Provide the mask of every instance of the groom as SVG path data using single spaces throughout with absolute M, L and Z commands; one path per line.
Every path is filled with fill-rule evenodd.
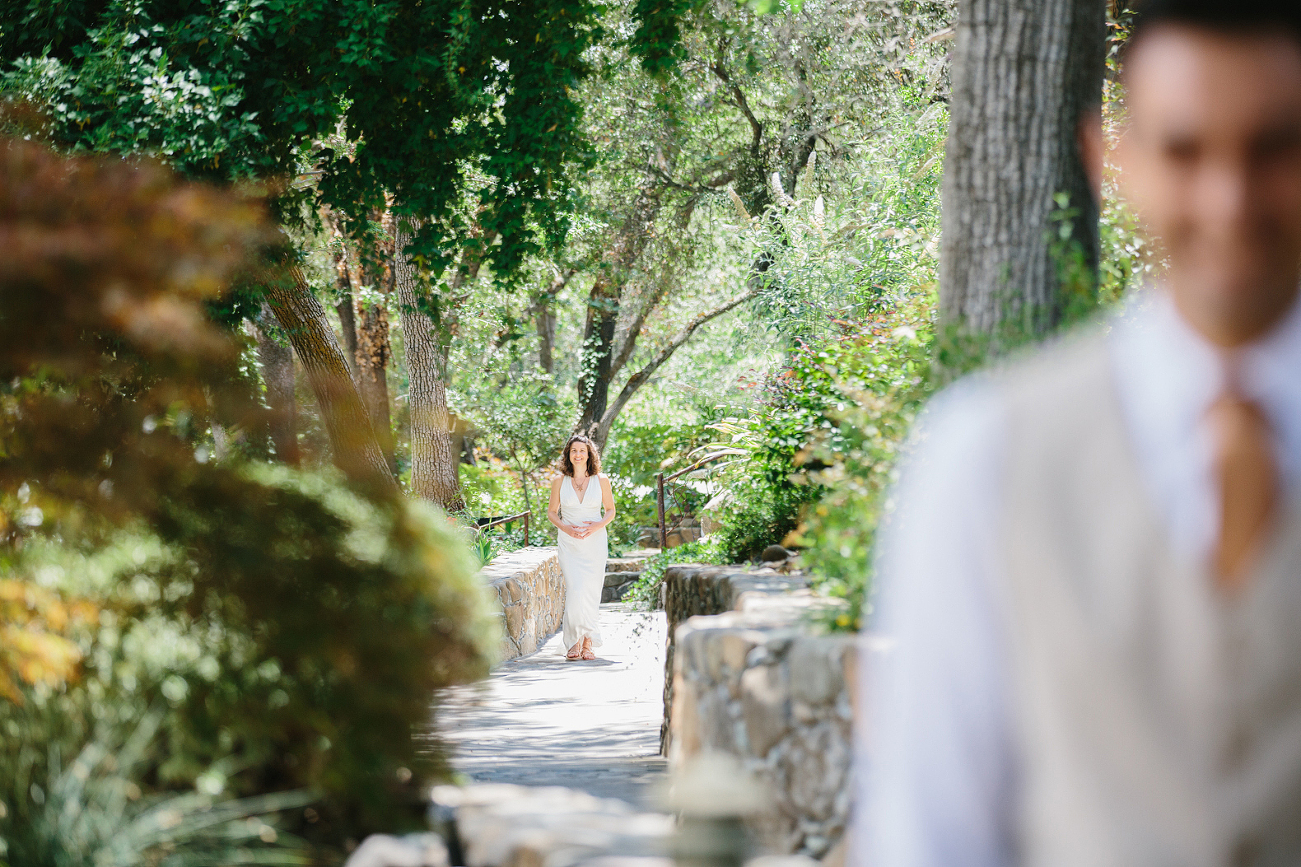
M 1151 0 L 1140 8 L 1123 67 L 1128 124 L 1116 149 L 1123 189 L 1169 257 L 1163 285 L 1138 296 L 1106 328 L 1075 337 L 997 375 L 962 382 L 935 401 L 897 495 L 899 508 L 882 544 L 882 630 L 894 647 L 867 667 L 871 718 L 864 735 L 857 860 L 873 867 L 939 867 L 1301 864 L 1301 361 L 1301 1 Z

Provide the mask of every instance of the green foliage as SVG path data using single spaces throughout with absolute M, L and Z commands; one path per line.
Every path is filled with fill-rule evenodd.
M 686 57 L 686 52 L 682 46 L 681 21 L 688 11 L 702 7 L 704 3 L 697 0 L 636 0 L 632 13 L 637 26 L 630 41 L 630 47 L 635 56 L 639 57 L 644 68 L 651 76 L 663 76 L 673 71 Z
M 870 590 L 875 532 L 884 514 L 887 495 L 897 461 L 915 416 L 934 387 L 934 302 L 931 296 L 917 296 L 896 308 L 879 312 L 838 340 L 826 344 L 818 354 L 815 374 L 808 379 L 818 384 L 831 377 L 839 398 L 798 458 L 800 476 L 826 493 L 809 509 L 792 541 L 807 548 L 802 556 L 818 587 L 828 595 L 846 600 L 849 608 L 834 610 L 834 627 L 845 629 L 860 629 Z
M 704 424 L 674 424 L 666 422 L 617 424 L 603 458 L 603 468 L 610 477 L 618 511 L 609 528 L 611 544 L 624 549 L 637 546 L 643 528 L 657 526 L 655 475 L 661 471 L 669 473 L 689 466 L 694 459 L 691 455 L 709 440 L 710 434 Z M 703 495 L 689 486 L 689 478 L 666 486 L 666 510 L 670 512 L 694 514 L 705 499 Z
M 458 397 L 465 404 L 458 411 L 482 432 L 484 444 L 519 478 L 519 490 L 524 500 L 522 510 L 531 509 L 537 522 L 545 524 L 546 492 L 551 476 L 547 469 L 553 467 L 565 443 L 573 416 L 573 404 L 556 398 L 553 380 L 538 370 L 515 372 L 500 383 L 480 378 Z M 500 508 L 501 500 L 493 501 L 494 508 Z
M 725 466 L 719 476 L 727 496 L 719 517 L 722 527 L 713 537 L 720 551 L 732 561 L 755 558 L 771 543 L 805 548 L 803 561 L 823 593 L 847 600 L 848 609 L 835 609 L 836 628 L 859 628 L 870 585 L 872 545 L 897 457 L 916 413 L 933 388 L 934 298 L 921 293 L 878 311 L 834 337 L 798 346 L 781 372 L 769 380 L 764 411 L 749 420 L 730 419 L 713 427 L 729 438 L 714 445 L 734 448 L 741 457 Z
M 643 571 L 637 582 L 626 592 L 624 600 L 653 609 L 660 607 L 660 595 L 664 577 L 669 566 L 682 563 L 719 564 L 730 562 L 726 551 L 713 539 L 701 539 L 668 549 L 645 560 L 643 564 Z
M 894 95 L 894 104 L 881 111 L 879 128 L 872 144 L 863 147 L 850 172 L 825 194 L 819 194 L 812 167 L 806 170 L 810 182 L 801 185 L 803 192 L 770 211 L 764 219 L 754 219 L 743 236 L 770 263 L 763 275 L 763 290 L 755 312 L 765 323 L 785 334 L 813 341 L 837 334 L 847 322 L 858 322 L 918 286 L 932 285 L 937 273 L 941 169 L 948 117 L 945 105 L 926 101 L 921 94 L 903 88 Z
M 720 544 L 735 559 L 752 559 L 771 543 L 812 546 L 809 559 L 835 592 L 861 605 L 871 528 L 877 520 L 874 503 L 888 471 L 889 459 L 927 385 L 933 304 L 931 287 L 936 279 L 940 173 L 947 116 L 943 105 L 926 102 L 924 90 L 898 88 L 888 111 L 883 109 L 879 137 L 859 155 L 854 172 L 827 194 L 819 195 L 813 177 L 799 187 L 805 191 L 742 227 L 742 237 L 769 261 L 757 312 L 770 326 L 798 339 L 779 371 L 766 380 L 761 409 L 748 419 L 733 420 L 719 429 L 729 437 L 718 445 L 740 449 L 744 456 L 721 471 L 727 501 L 721 512 Z M 861 524 L 869 537 L 849 539 L 851 528 Z
M 35 680 L 19 665 L 20 697 L 0 699 L 0 838 L 33 846 L 23 864 L 58 863 L 43 798 L 27 783 L 62 780 L 65 760 L 112 745 L 124 729 L 98 730 L 96 722 L 137 719 L 145 707 L 162 707 L 154 748 L 128 766 L 146 807 L 193 790 L 215 799 L 210 813 L 229 817 L 268 801 L 224 805 L 223 798 L 313 792 L 315 823 L 300 812 L 292 829 L 326 847 L 370 830 L 420 821 L 420 779 L 440 771 L 437 740 L 418 746 L 411 733 L 425 727 L 434 689 L 483 675 L 493 642 L 491 621 L 465 545 L 441 514 L 386 493 L 355 489 L 337 476 L 262 464 L 241 453 L 243 434 L 264 424 L 265 412 L 239 371 L 240 347 L 206 318 L 206 301 L 218 298 L 267 234 L 253 203 L 202 187 L 179 184 L 158 168 L 95 160 L 66 160 L 23 142 L 0 142 L 0 232 L 9 251 L 0 284 L 0 567 L 10 582 L 86 601 L 102 613 L 92 622 L 44 616 L 48 629 L 77 644 L 83 676 Z M 236 447 L 218 455 L 217 426 Z M 67 793 L 67 809 L 82 810 L 82 793 Z M 105 825 L 104 816 L 86 814 L 86 827 Z
M 463 244 L 476 249 L 500 275 L 512 273 L 524 257 L 563 239 L 571 206 L 570 166 L 587 160 L 579 105 L 570 93 L 588 72 L 582 55 L 598 36 L 596 4 L 585 0 L 540 0 L 523 5 L 492 0 L 388 0 L 340 3 L 335 0 L 241 0 L 219 3 L 119 0 L 93 4 L 8 1 L 0 4 L 0 59 L 12 65 L 4 87 L 38 104 L 49 115 L 48 133 L 64 146 L 104 152 L 157 155 L 190 176 L 217 179 L 288 179 L 310 170 L 318 200 L 353 218 L 352 231 L 364 235 L 371 210 L 393 194 L 398 212 L 425 219 L 414 248 L 439 271 Z M 295 184 L 283 190 L 281 214 L 291 218 L 313 185 Z M 486 248 L 476 239 L 486 233 L 500 240 Z
M 15 739 L 67 723 L 72 696 L 65 696 L 57 710 L 49 700 L 4 708 L 3 723 L 11 748 L 0 749 L 0 770 L 14 792 L 25 789 L 36 806 L 25 811 L 19 822 L 0 823 L 0 865 L 31 867 L 137 867 L 142 864 L 164 864 L 173 867 L 223 867 L 230 864 L 312 864 L 305 841 L 285 831 L 283 813 L 301 810 L 319 797 L 312 792 L 293 792 L 236 799 L 218 797 L 203 791 L 155 795 L 144 794 L 138 782 L 158 763 L 156 731 L 166 715 L 158 709 L 95 720 L 93 734 L 81 749 L 64 758 L 57 751 L 51 759 L 37 755 L 53 738 L 15 743 Z M 76 744 L 70 737 L 54 747 Z M 20 800 L 15 803 L 19 809 L 32 806 Z
M 733 562 L 756 559 L 768 545 L 781 543 L 795 530 L 802 506 L 817 499 L 821 491 L 802 482 L 794 473 L 796 456 L 805 445 L 825 406 L 828 396 L 813 389 L 802 391 L 800 382 L 793 388 L 772 387 L 761 414 L 751 419 L 726 419 L 712 427 L 730 437 L 725 445 L 743 456 L 723 467 L 718 477 L 723 487 L 718 517 L 721 528 L 715 535 L 721 548 Z M 786 370 L 781 376 L 789 387 L 794 380 Z M 719 442 L 710 447 L 721 447 L 725 443 Z

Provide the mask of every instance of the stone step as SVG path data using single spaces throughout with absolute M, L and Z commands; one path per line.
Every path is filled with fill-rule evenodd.
M 634 555 L 616 558 L 608 558 L 606 568 L 607 572 L 624 572 L 633 571 L 640 572 L 643 568 L 647 556 L 643 555 Z
M 617 602 L 621 602 L 632 586 L 632 582 L 627 584 L 613 587 L 606 586 L 602 590 L 601 599 L 601 603 Z
M 643 572 L 639 571 L 609 571 L 605 572 L 604 587 L 612 587 L 634 582 L 640 578 Z

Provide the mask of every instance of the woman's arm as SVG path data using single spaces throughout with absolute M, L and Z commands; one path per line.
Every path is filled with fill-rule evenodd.
M 552 481 L 547 516 L 551 523 L 561 532 L 573 536 L 573 531 L 567 524 L 563 523 L 560 517 L 560 492 L 563 476 L 557 475 Z

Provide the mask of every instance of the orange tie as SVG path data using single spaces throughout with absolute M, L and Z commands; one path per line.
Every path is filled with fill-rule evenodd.
M 1234 590 L 1245 582 L 1269 530 L 1278 500 L 1278 481 L 1270 423 L 1257 402 L 1246 398 L 1231 384 L 1208 410 L 1207 419 L 1214 446 L 1214 468 L 1219 490 L 1219 532 L 1214 559 L 1218 583 L 1225 589 Z

